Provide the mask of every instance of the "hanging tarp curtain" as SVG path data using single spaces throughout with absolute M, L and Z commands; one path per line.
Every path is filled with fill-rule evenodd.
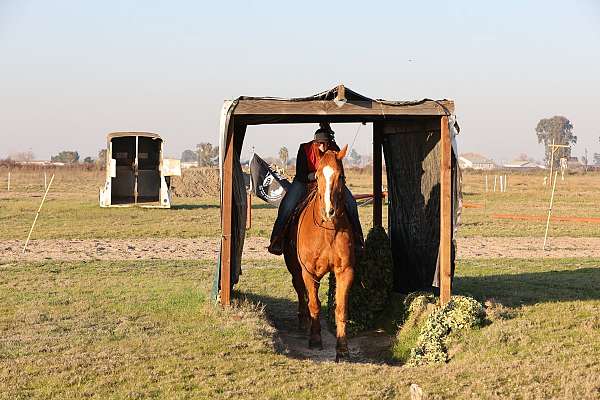
M 400 122 L 386 122 L 383 127 L 383 149 L 386 167 L 388 190 L 388 233 L 391 243 L 394 267 L 394 290 L 405 293 L 439 286 L 440 190 L 440 129 L 416 129 L 412 132 L 394 133 L 396 126 L 403 126 Z M 457 133 L 453 118 L 450 118 L 450 132 L 453 138 L 452 163 L 453 231 L 454 234 L 459 223 L 460 211 L 460 186 L 458 166 L 456 162 L 456 145 L 454 137 Z M 452 276 L 454 272 L 455 239 L 453 234 L 451 264 Z

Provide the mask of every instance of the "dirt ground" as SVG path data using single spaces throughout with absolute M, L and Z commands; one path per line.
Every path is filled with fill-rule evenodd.
M 210 237 L 201 237 L 194 239 L 143 239 L 109 240 L 96 239 L 86 240 L 31 240 L 25 254 L 21 254 L 23 241 L 11 240 L 0 240 L 0 260 L 9 261 L 78 260 L 115 260 L 150 259 L 216 259 L 218 248 L 218 238 Z M 554 258 L 577 257 L 600 257 L 600 238 L 573 238 L 567 237 L 549 238 L 546 252 L 542 250 L 543 238 L 519 237 L 495 237 L 458 238 L 458 259 L 479 258 Z M 268 239 L 260 237 L 248 237 L 245 242 L 243 258 L 248 259 L 269 259 L 276 260 L 281 258 L 269 254 L 266 250 Z

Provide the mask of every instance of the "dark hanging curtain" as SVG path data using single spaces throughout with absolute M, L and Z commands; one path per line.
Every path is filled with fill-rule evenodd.
M 394 268 L 394 291 L 406 293 L 418 290 L 431 290 L 439 281 L 437 273 L 440 231 L 439 211 L 440 207 L 440 129 L 431 131 L 420 131 L 383 135 L 383 149 L 386 166 L 389 198 L 388 213 L 388 231 L 392 248 Z M 454 251 L 452 251 L 452 272 L 454 269 Z

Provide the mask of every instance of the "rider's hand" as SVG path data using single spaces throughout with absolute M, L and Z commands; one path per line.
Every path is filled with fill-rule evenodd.
M 313 181 L 316 180 L 316 177 L 314 172 L 312 172 L 308 174 L 308 179 L 309 181 Z

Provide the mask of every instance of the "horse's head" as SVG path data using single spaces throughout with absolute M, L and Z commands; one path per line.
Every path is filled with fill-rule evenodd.
M 341 151 L 328 150 L 322 154 L 320 158 L 316 176 L 318 187 L 318 194 L 321 206 L 321 212 L 323 220 L 331 221 L 336 217 L 342 214 L 344 207 L 344 192 L 345 178 L 342 160 L 345 156 L 347 151 L 347 144 Z

